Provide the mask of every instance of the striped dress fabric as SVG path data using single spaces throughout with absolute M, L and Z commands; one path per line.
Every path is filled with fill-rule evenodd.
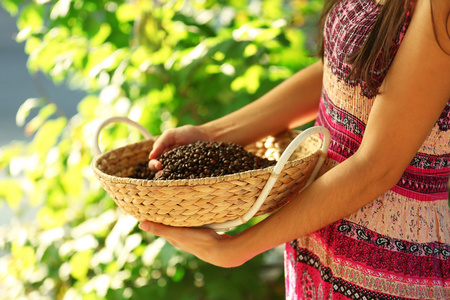
M 450 170 L 450 100 L 440 117 L 396 186 L 349 216 L 316 232 L 286 244 L 285 257 L 286 299 L 450 299 L 450 214 L 448 198 L 448 185 Z M 371 0 L 345 0 L 338 3 L 329 13 L 324 27 L 324 43 L 325 47 L 323 89 L 316 125 L 326 126 L 330 131 L 332 139 L 328 156 L 332 164 L 338 164 L 352 155 L 360 145 L 371 108 L 375 97 L 362 82 L 346 80 L 350 67 L 344 58 L 361 46 L 373 26 L 381 8 Z M 394 56 L 408 27 L 410 17 L 408 12 L 391 50 Z M 382 70 L 375 70 L 375 80 L 380 86 L 384 76 Z

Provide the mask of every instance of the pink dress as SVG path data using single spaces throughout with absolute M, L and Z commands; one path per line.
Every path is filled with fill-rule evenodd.
M 448 197 L 448 186 L 450 170 L 450 100 L 435 125 L 396 186 L 346 218 L 309 235 L 287 243 L 285 253 L 286 299 L 450 299 L 450 215 Z M 374 23 L 381 8 L 371 0 L 345 0 L 336 5 L 330 12 L 325 25 L 324 34 L 325 47 L 323 89 L 316 125 L 326 126 L 330 131 L 332 139 L 328 158 L 335 164 L 342 162 L 357 150 L 361 142 L 369 114 L 375 97 L 362 82 L 351 82 L 345 79 L 350 69 L 344 57 L 360 47 Z M 403 27 L 391 49 L 395 54 L 408 27 L 410 19 L 407 12 Z M 380 85 L 384 76 L 380 73 L 376 79 Z

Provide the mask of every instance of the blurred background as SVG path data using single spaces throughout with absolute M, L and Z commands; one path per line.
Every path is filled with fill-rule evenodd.
M 284 299 L 283 247 L 279 247 L 258 256 L 239 268 L 225 269 L 214 267 L 174 248 L 163 240 L 139 231 L 136 220 L 123 214 L 100 186 L 92 174 L 89 166 L 92 159 L 91 143 L 93 132 L 101 119 L 113 116 L 126 116 L 140 123 L 156 136 L 168 128 L 189 124 L 200 124 L 224 115 L 256 99 L 300 69 L 314 62 L 314 30 L 322 0 L 252 0 L 246 1 L 224 0 L 161 1 L 57 0 L 36 1 L 0 0 L 0 7 L 0 183 L 0 291 L 4 299 Z M 141 140 L 140 134 L 121 123 L 105 128 L 100 139 L 101 149 L 109 149 Z M 233 230 L 235 234 L 258 221 L 252 221 Z
M 0 102 L 1 100 L 0 121 L 1 128 L 0 135 L 0 145 L 3 146 L 13 140 L 23 140 L 27 139 L 22 128 L 18 127 L 16 123 L 16 115 L 17 111 L 23 102 L 28 98 L 39 97 L 46 94 L 57 102 L 60 107 L 70 116 L 75 115 L 77 103 L 85 96 L 86 92 L 72 90 L 63 84 L 57 85 L 40 73 L 31 76 L 27 68 L 27 62 L 28 56 L 24 51 L 24 45 L 15 41 L 15 37 L 18 32 L 16 24 L 17 19 L 12 17 L 3 7 L 0 11 L 0 26 L 2 29 L 0 32 L 0 63 L 1 67 L 0 76 L 1 89 Z
M 0 46 L 0 86 L 1 90 L 0 97 L 0 147 L 5 146 L 13 141 L 29 141 L 31 138 L 25 134 L 23 127 L 19 127 L 16 123 L 16 114 L 19 108 L 26 99 L 31 98 L 36 98 L 47 95 L 56 101 L 59 107 L 70 117 L 76 114 L 76 105 L 84 96 L 86 92 L 73 90 L 64 85 L 56 85 L 42 73 L 30 74 L 27 68 L 27 62 L 28 56 L 24 51 L 24 45 L 15 41 L 15 37 L 18 32 L 15 19 L 5 10 L 1 7 L 0 12 Z M 0 201 L 0 225 L 6 225 L 10 223 L 14 214 L 5 202 Z M 5 176 L 1 172 L 0 176 Z

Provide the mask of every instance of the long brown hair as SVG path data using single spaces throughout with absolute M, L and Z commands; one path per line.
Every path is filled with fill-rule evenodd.
M 370 33 L 360 49 L 359 49 L 347 57 L 347 61 L 352 65 L 352 69 L 347 79 L 352 80 L 359 79 L 365 82 L 369 90 L 375 94 L 379 93 L 377 85 L 370 70 L 374 70 L 375 64 L 380 62 L 378 60 L 381 55 L 381 66 L 386 73 L 392 59 L 391 46 L 407 17 L 407 12 L 412 10 L 412 0 L 385 0 L 383 4 L 377 19 Z M 325 0 L 323 10 L 319 20 L 319 36 L 318 34 L 319 55 L 323 58 L 324 52 L 323 33 L 323 29 L 326 17 L 333 6 L 343 0 Z M 430 1 L 435 37 L 444 52 L 437 36 L 433 10 L 433 0 Z M 448 27 L 445 25 L 447 37 L 450 37 Z M 450 13 L 448 13 L 445 22 L 447 23 Z

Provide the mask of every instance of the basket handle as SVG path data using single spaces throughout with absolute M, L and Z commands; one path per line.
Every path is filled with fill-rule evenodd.
M 246 223 L 257 213 L 269 194 L 272 188 L 288 160 L 297 147 L 308 137 L 315 134 L 322 134 L 324 138 L 321 149 L 322 154 L 317 161 L 312 173 L 302 190 L 308 186 L 313 182 L 324 162 L 328 151 L 330 140 L 330 133 L 328 129 L 322 126 L 314 126 L 303 131 L 293 140 L 291 142 L 282 154 L 274 168 L 269 178 L 259 196 L 253 205 L 246 214 L 240 218 L 222 223 L 215 223 L 206 225 L 205 227 L 213 229 L 219 232 L 223 232 L 227 231 L 231 228 Z
M 101 122 L 96 130 L 94 134 L 93 145 L 93 151 L 95 156 L 97 156 L 101 154 L 102 153 L 99 147 L 99 137 L 101 130 L 109 124 L 111 123 L 118 122 L 123 122 L 137 128 L 144 137 L 145 139 L 149 139 L 153 137 L 152 136 L 147 129 L 138 123 L 126 117 L 110 117 Z

